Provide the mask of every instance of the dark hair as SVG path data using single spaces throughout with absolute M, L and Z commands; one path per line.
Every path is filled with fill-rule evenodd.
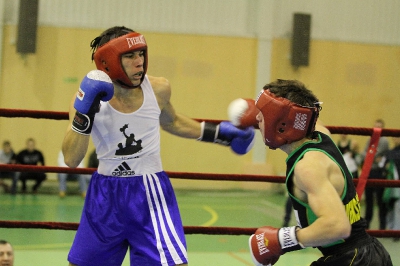
M 9 244 L 11 245 L 8 241 L 4 240 L 0 240 L 0 244 L 2 245 Z
M 97 37 L 91 41 L 90 46 L 92 51 L 92 55 L 91 57 L 93 62 L 94 56 L 94 54 L 98 48 L 111 40 L 135 31 L 129 28 L 122 26 L 116 26 L 111 28 L 110 28 L 101 33 L 100 36 Z
M 319 102 L 318 98 L 308 89 L 305 86 L 302 82 L 295 80 L 289 80 L 277 79 L 277 80 L 266 85 L 262 88 L 265 90 L 269 89 L 269 91 L 275 95 L 275 96 L 285 98 L 293 102 L 302 106 L 312 107 L 315 106 L 315 103 Z
M 384 120 L 382 119 L 376 119 L 375 123 L 379 123 L 383 126 L 381 127 L 384 128 L 385 124 Z
M 8 145 L 10 146 L 11 145 L 10 141 L 6 140 L 4 141 L 3 142 L 3 146 Z

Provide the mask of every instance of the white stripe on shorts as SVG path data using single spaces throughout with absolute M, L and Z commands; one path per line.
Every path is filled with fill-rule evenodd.
M 168 226 L 173 236 L 175 241 L 178 245 L 181 251 L 187 259 L 187 253 L 185 248 L 183 244 L 177 234 L 169 212 L 163 192 L 157 174 L 152 174 L 150 175 L 144 175 L 143 178 L 144 184 L 146 188 L 146 193 L 150 211 L 152 219 L 153 226 L 155 231 L 157 243 L 157 247 L 160 253 L 160 257 L 162 265 L 168 265 L 166 259 L 165 253 L 162 247 L 161 239 L 160 233 L 158 229 L 158 222 L 160 226 L 163 238 L 166 243 L 168 249 L 173 259 L 175 264 L 182 264 L 183 262 L 176 250 L 171 240 L 167 231 L 166 226 Z M 166 223 L 165 223 L 162 211 L 163 210 L 165 214 Z M 153 206 L 152 199 L 153 198 L 156 206 Z M 158 190 L 159 195 L 160 196 L 156 195 Z
M 170 229 L 175 241 L 178 245 L 182 253 L 185 257 L 187 260 L 187 253 L 186 249 L 183 244 L 177 233 L 174 225 L 171 218 L 163 192 L 162 188 L 160 184 L 158 176 L 155 174 L 153 174 L 153 176 L 156 182 L 154 183 L 157 185 L 158 191 L 160 195 L 161 200 L 164 210 L 168 225 Z
M 155 232 L 156 240 L 157 244 L 157 249 L 159 250 L 161 263 L 163 265 L 167 265 L 167 261 L 165 255 L 160 239 L 160 236 L 158 230 L 157 221 L 155 215 L 154 209 L 149 191 L 148 185 L 147 182 L 147 175 L 144 175 L 143 178 L 143 182 L 145 186 L 146 190 L 146 194 L 150 212 L 154 230 Z

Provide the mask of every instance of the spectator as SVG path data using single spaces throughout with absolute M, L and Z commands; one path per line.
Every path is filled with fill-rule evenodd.
M 341 134 L 340 137 L 339 142 L 338 140 L 337 145 L 342 154 L 346 164 L 351 173 L 354 179 L 359 177 L 359 173 L 358 173 L 360 161 L 359 156 L 359 146 L 357 142 L 353 140 L 353 141 L 345 134 Z
M 12 247 L 10 243 L 4 240 L 0 240 L 0 265 L 9 266 L 13 266 L 14 264 L 14 252 Z
M 288 227 L 291 219 L 292 207 L 293 207 L 292 204 L 290 197 L 288 196 L 287 200 L 286 198 L 285 208 L 284 221 L 282 227 Z
M 369 187 L 367 186 L 365 190 L 365 203 L 366 205 L 365 218 L 367 222 L 367 228 L 370 228 L 370 223 L 373 217 L 373 213 L 374 199 L 375 199 L 378 206 L 379 212 L 379 229 L 384 230 L 386 226 L 386 207 L 382 200 L 384 188 L 382 187 Z M 389 151 L 389 142 L 387 137 L 380 137 L 376 152 L 369 176 L 369 178 L 378 179 L 385 179 L 384 173 L 385 173 L 383 168 L 379 166 L 379 162 L 381 161 L 382 157 L 385 153 Z M 384 121 L 381 119 L 377 119 L 374 124 L 374 128 L 384 128 Z M 369 140 L 366 144 L 365 150 L 362 155 L 363 159 L 365 158 L 369 145 Z
M 383 201 L 386 206 L 387 210 L 387 219 L 386 228 L 389 230 L 400 230 L 400 188 L 396 187 L 385 187 L 383 195 Z M 400 160 L 400 137 L 393 138 L 393 140 L 395 147 L 385 154 L 380 165 L 384 165 L 387 173 L 387 180 L 399 180 Z M 399 238 L 396 238 L 394 240 L 398 242 Z
M 44 166 L 45 164 L 44 157 L 41 151 L 37 150 L 35 140 L 32 138 L 28 138 L 26 142 L 26 148 L 18 153 L 16 160 L 18 164 L 27 165 L 37 165 Z M 43 173 L 37 173 L 23 172 L 19 174 L 19 178 L 22 183 L 22 192 L 25 193 L 27 188 L 26 185 L 26 180 L 31 179 L 36 181 L 35 185 L 32 188 L 32 193 L 36 193 L 42 182 L 46 179 L 46 175 Z
M 80 189 L 81 196 L 84 198 L 86 197 L 86 193 L 88 182 L 90 179 L 90 175 L 80 174 L 76 174 L 58 173 L 59 189 L 59 194 L 60 198 L 64 198 L 66 195 L 67 184 L 67 180 L 78 180 Z M 58 157 L 58 166 L 63 167 L 68 167 L 64 162 L 64 157 L 62 153 L 62 151 L 60 151 Z M 84 168 L 83 160 L 78 166 L 78 168 Z
M 97 157 L 96 150 L 94 149 L 91 153 L 89 157 L 88 166 L 88 168 L 98 168 L 99 162 L 98 158 Z
M 0 150 L 0 164 L 10 164 L 15 163 L 15 157 L 16 157 L 11 145 L 10 141 L 7 140 L 3 142 L 2 150 Z M 0 172 L 0 186 L 3 187 L 5 193 L 6 191 L 6 194 L 9 190 L 9 186 L 8 185 L 4 183 L 2 179 L 6 177 L 13 178 L 14 174 L 15 173 L 7 172 Z

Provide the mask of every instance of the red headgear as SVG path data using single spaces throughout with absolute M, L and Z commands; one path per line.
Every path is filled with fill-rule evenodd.
M 147 64 L 148 60 L 147 53 L 147 45 L 144 36 L 141 34 L 136 32 L 132 32 L 125 35 L 112 39 L 103 45 L 98 48 L 94 54 L 94 59 L 97 69 L 101 70 L 107 73 L 113 81 L 119 83 L 122 87 L 127 88 L 134 88 L 140 86 L 140 84 L 135 86 L 132 83 L 129 78 L 126 74 L 122 66 L 121 61 L 121 56 L 126 53 L 137 51 L 145 50 L 144 59 L 144 72 L 141 79 L 141 84 L 147 71 Z
M 307 107 L 296 104 L 285 98 L 277 97 L 268 90 L 264 90 L 263 89 L 256 100 L 256 106 L 261 112 L 264 118 L 264 143 L 272 149 L 275 149 L 285 144 L 288 144 L 302 139 L 315 130 L 315 126 L 320 110 L 319 103 L 315 103 L 315 107 Z

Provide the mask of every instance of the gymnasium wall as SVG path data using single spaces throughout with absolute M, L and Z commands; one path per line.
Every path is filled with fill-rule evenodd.
M 310 46 L 310 60 L 309 67 L 304 67 L 296 70 L 291 67 L 287 58 L 290 42 L 286 39 L 276 39 L 273 43 L 273 53 L 271 75 L 272 79 L 280 78 L 301 80 L 316 94 L 323 103 L 319 119 L 326 125 L 356 127 L 372 127 L 376 119 L 381 118 L 386 122 L 386 128 L 400 129 L 400 123 L 398 119 L 400 108 L 400 74 L 400 46 L 383 45 L 313 40 Z M 275 171 L 284 174 L 285 166 L 282 162 L 286 156 L 281 151 L 269 151 L 268 161 L 275 166 Z M 361 136 L 349 136 L 359 143 L 362 151 L 369 138 Z M 333 135 L 334 140 L 338 140 L 338 135 Z
M 400 47 L 321 41 L 311 41 L 310 66 L 296 70 L 291 67 L 288 55 L 290 41 L 286 39 L 275 39 L 273 43 L 271 78 L 300 79 L 324 101 L 321 119 L 327 125 L 370 127 L 376 117 L 385 119 L 389 128 L 400 128 L 397 117 L 399 111 L 400 95 L 395 93 L 400 83 L 399 70 Z M 253 97 L 257 48 L 255 39 L 247 38 L 145 33 L 149 46 L 149 74 L 169 78 L 173 89 L 172 102 L 177 111 L 194 118 L 227 119 L 226 108 L 232 100 L 241 97 Z M 36 54 L 21 55 L 16 53 L 15 47 L 10 40 L 15 33 L 15 27 L 7 25 L 4 29 L 3 56 L 3 65 L 0 96 L 0 108 L 33 109 L 38 110 L 67 111 L 72 95 L 77 90 L 81 78 L 95 65 L 91 62 L 89 44 L 91 39 L 99 34 L 101 30 L 70 29 L 47 27 L 40 27 L 38 31 L 38 50 Z M 251 160 L 249 155 L 241 156 L 233 155 L 227 147 L 181 139 L 163 132 L 162 137 L 162 152 L 165 169 L 172 171 L 184 171 L 230 173 L 242 173 Z M 26 138 L 33 137 L 37 140 L 38 148 L 44 151 L 49 165 L 56 165 L 56 158 L 68 122 L 39 119 L 11 118 L 1 118 L 0 136 L 4 139 L 10 139 L 16 150 L 22 149 Z M 267 162 L 272 164 L 275 173 L 282 173 L 284 166 L 281 159 L 285 157 L 281 151 L 268 151 Z
M 208 37 L 192 35 L 156 34 L 143 32 L 149 45 L 149 75 L 168 77 L 172 87 L 172 103 L 176 111 L 193 118 L 220 119 L 227 119 L 227 107 L 232 100 L 241 97 L 252 98 L 255 78 L 256 40 L 248 38 L 222 37 Z M 73 95 L 78 89 L 80 81 L 85 74 L 96 66 L 91 61 L 90 41 L 102 32 L 98 30 L 70 29 L 46 27 L 40 27 L 38 31 L 38 49 L 36 53 L 22 56 L 15 51 L 15 47 L 10 40 L 15 32 L 15 27 L 9 26 L 4 28 L 3 57 L 3 66 L 0 96 L 0 108 L 31 109 L 36 110 L 67 111 Z M 167 133 L 162 133 L 162 154 L 165 168 L 170 171 L 225 172 L 236 173 L 241 172 L 244 161 L 249 160 L 249 155 L 239 156 L 232 153 L 227 147 L 178 138 Z M 0 118 L 0 139 L 10 139 L 16 151 L 24 148 L 27 137 L 34 137 L 37 141 L 37 147 L 44 152 L 48 165 L 56 165 L 57 156 L 68 121 L 55 121 L 44 119 Z M 241 51 L 237 51 L 237 47 L 247 47 Z
M 30 109 L 56 111 L 67 111 L 69 103 L 82 78 L 94 65 L 90 60 L 90 41 L 105 29 L 115 25 L 126 25 L 145 34 L 149 47 L 149 74 L 168 78 L 172 86 L 172 103 L 177 111 L 193 118 L 227 119 L 226 109 L 231 100 L 241 97 L 253 98 L 262 85 L 278 78 L 301 80 L 324 101 L 321 119 L 326 125 L 341 126 L 371 127 L 375 118 L 383 118 L 388 128 L 400 128 L 397 118 L 400 100 L 398 93 L 400 66 L 400 2 L 365 0 L 360 7 L 357 1 L 340 0 L 336 1 L 309 0 L 305 1 L 281 0 L 224 0 L 184 1 L 140 0 L 136 1 L 118 0 L 110 6 L 106 0 L 41 0 L 39 8 L 39 25 L 37 33 L 37 53 L 23 55 L 16 53 L 16 48 L 18 1 L 0 0 L 1 23 L 0 108 Z M 179 138 L 162 132 L 162 155 L 164 167 L 167 171 L 230 173 L 283 174 L 285 154 L 280 151 L 267 150 L 265 162 L 254 162 L 254 149 L 246 156 L 236 156 L 226 147 Z M 14 118 L 0 118 L 0 140 L 9 139 L 17 151 L 23 148 L 26 138 L 33 137 L 37 140 L 37 146 L 44 152 L 48 165 L 56 165 L 56 157 L 60 148 L 67 122 L 38 119 Z M 310 62 L 309 66 L 295 69 L 290 65 L 290 43 L 293 12 L 308 13 L 312 15 Z M 355 136 L 355 138 L 363 147 L 368 138 Z M 188 181 L 192 185 L 199 186 L 207 182 Z M 229 183 L 221 182 L 221 187 Z

